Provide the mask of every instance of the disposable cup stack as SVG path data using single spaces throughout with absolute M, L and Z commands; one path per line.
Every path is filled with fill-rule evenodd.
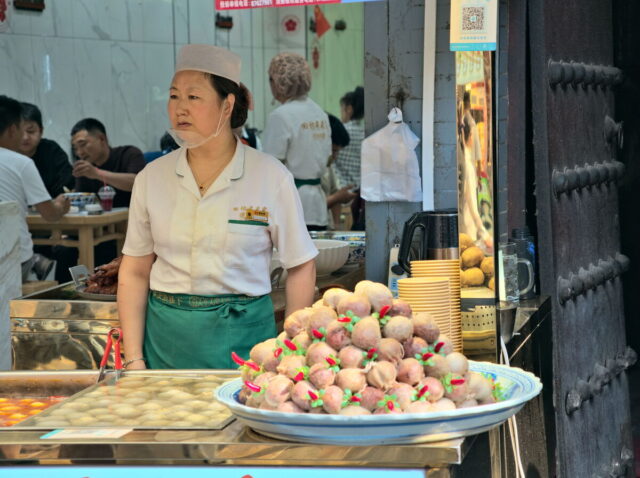
M 458 345 L 457 334 L 455 325 L 452 320 L 452 312 L 450 296 L 450 284 L 448 279 L 444 277 L 434 277 L 430 278 L 414 278 L 400 279 L 398 282 L 399 298 L 410 304 L 411 308 L 414 313 L 426 312 L 436 321 L 441 333 L 447 335 L 452 341 L 454 345 L 454 349 L 458 352 Z
M 450 260 L 424 260 L 411 262 L 411 279 L 447 279 L 449 287 L 448 296 L 448 301 L 450 312 L 449 333 L 441 329 L 442 333 L 446 333 L 452 341 L 456 351 L 462 352 L 462 337 L 461 318 L 460 295 L 460 259 L 452 259 Z M 428 297 L 428 299 L 433 299 L 433 297 Z

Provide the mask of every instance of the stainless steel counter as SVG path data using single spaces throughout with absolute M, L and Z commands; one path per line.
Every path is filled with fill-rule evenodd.
M 91 462 L 129 464 L 193 464 L 350 467 L 409 468 L 429 469 L 425 476 L 449 476 L 449 467 L 461 463 L 473 441 L 473 437 L 443 442 L 411 445 L 350 446 L 316 445 L 288 442 L 264 437 L 235 421 L 221 430 L 135 430 L 118 439 L 70 439 L 47 440 L 39 438 L 50 430 L 4 429 L 0 430 L 0 464 L 25 463 L 36 460 L 41 463 L 52 464 Z M 27 389 L 32 393 L 56 393 L 61 386 L 68 392 L 78 391 L 94 383 L 97 371 L 63 371 L 59 372 L 0 372 L 0 388 L 15 394 Z M 127 375 L 156 373 L 160 375 L 169 371 L 130 371 Z M 192 373 L 196 371 L 171 371 L 177 375 Z

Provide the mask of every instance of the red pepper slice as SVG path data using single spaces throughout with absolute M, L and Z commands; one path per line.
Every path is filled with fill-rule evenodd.
M 350 323 L 352 319 L 346 316 L 341 316 L 343 317 L 339 317 L 337 320 L 342 323 Z
M 434 350 L 437 352 L 439 352 L 441 348 L 445 345 L 445 343 L 441 341 L 442 342 L 438 342 L 434 347 Z
M 394 409 L 394 405 L 393 401 L 389 401 L 388 403 L 387 401 L 387 408 L 391 411 L 395 410 Z
M 352 402 L 360 402 L 361 400 L 361 398 L 356 396 L 352 396 L 351 399 Z
M 450 382 L 450 384 L 454 386 L 461 385 L 465 383 L 465 379 L 461 379 L 463 378 L 459 379 L 452 379 Z
M 277 358 L 282 354 L 283 350 L 280 346 L 279 348 L 275 349 L 274 352 L 274 357 Z
M 432 353 L 424 353 L 422 356 L 423 361 L 427 361 L 428 360 L 435 355 Z
M 318 395 L 313 392 L 314 391 L 309 390 L 308 393 L 309 397 L 313 400 L 317 400 L 318 399 Z
M 245 361 L 244 365 L 248 366 L 249 367 L 255 371 L 259 372 L 260 370 L 260 366 L 255 363 L 251 361 Z
M 382 307 L 379 312 L 379 317 L 382 318 L 388 313 L 392 306 L 386 305 Z
M 372 348 L 368 350 L 367 354 L 367 358 L 371 359 L 373 356 L 377 351 L 377 349 L 376 348 Z
M 234 362 L 241 366 L 245 364 L 245 360 L 240 357 L 237 353 L 233 352 L 231 352 L 231 357 Z
M 334 366 L 338 363 L 334 360 L 334 359 L 330 357 L 326 357 L 326 359 L 325 359 L 328 363 L 329 365 Z
M 424 385 L 420 390 L 418 393 L 418 396 L 421 397 L 427 392 L 428 392 L 429 388 L 427 385 Z
M 245 381 L 244 384 L 252 391 L 256 393 L 258 393 L 261 391 L 261 387 L 249 381 Z
M 297 347 L 294 343 L 287 339 L 286 340 L 285 338 L 284 343 L 291 351 L 297 351 Z
M 304 379 L 304 374 L 303 372 L 300 372 L 294 377 L 294 381 L 298 382 Z
M 325 336 L 321 332 L 316 329 L 314 329 L 312 330 L 312 334 L 315 338 L 320 339 L 321 339 Z

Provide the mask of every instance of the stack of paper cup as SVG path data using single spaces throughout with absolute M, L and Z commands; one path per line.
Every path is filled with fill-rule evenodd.
M 448 337 L 453 341 L 455 351 L 462 352 L 462 335 L 461 318 L 460 295 L 460 259 L 452 259 L 450 260 L 424 260 L 411 262 L 411 278 L 446 278 L 449 282 L 449 302 L 451 310 L 451 329 Z
M 413 278 L 399 279 L 398 285 L 399 298 L 411 305 L 413 313 L 425 312 L 429 313 L 438 325 L 441 333 L 447 335 L 457 347 L 453 337 L 456 329 L 452 325 L 452 316 L 450 296 L 450 287 L 449 280 L 444 277 L 434 277 L 432 278 Z

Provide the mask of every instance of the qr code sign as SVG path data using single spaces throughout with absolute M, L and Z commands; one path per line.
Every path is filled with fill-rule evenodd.
M 462 7 L 462 31 L 479 31 L 484 30 L 485 11 L 485 7 Z

